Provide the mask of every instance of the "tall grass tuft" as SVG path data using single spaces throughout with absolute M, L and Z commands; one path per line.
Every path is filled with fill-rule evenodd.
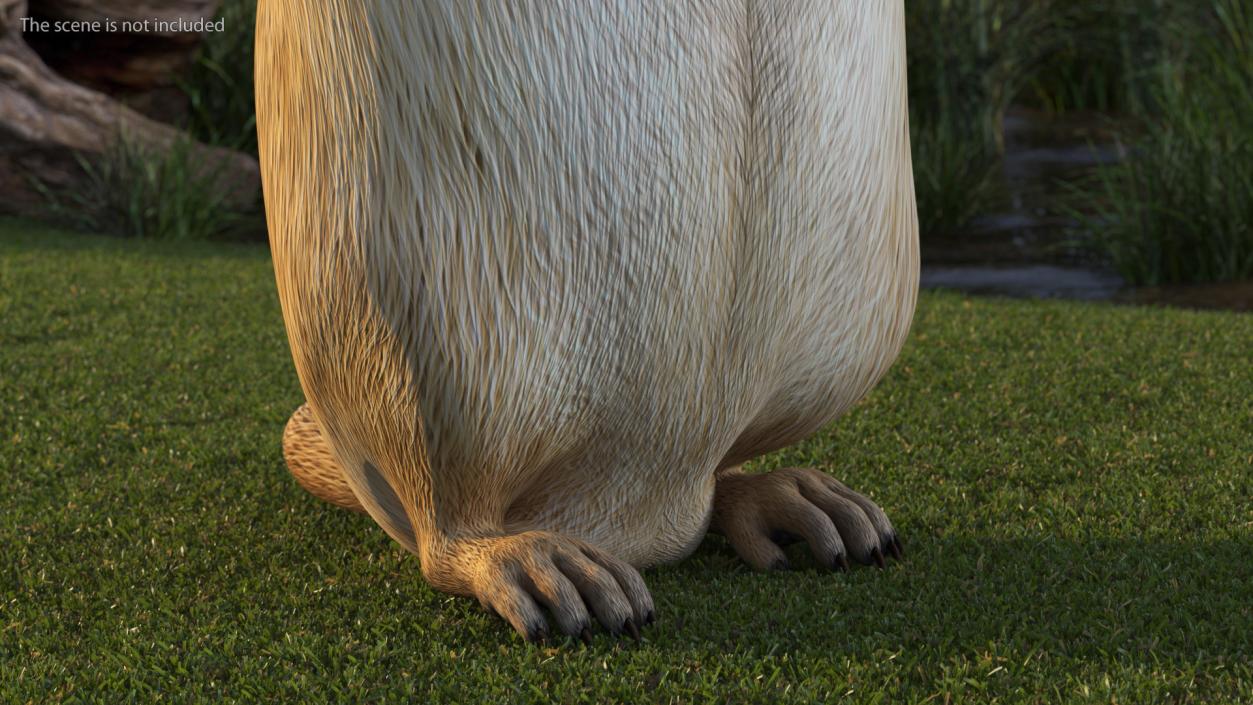
M 1152 97 L 1159 110 L 1139 131 L 1127 134 L 1132 145 L 1124 162 L 1101 168 L 1089 190 L 1079 193 L 1075 210 L 1093 245 L 1130 283 L 1146 285 L 1219 281 L 1253 277 L 1253 118 L 1253 12 L 1243 0 L 1210 0 L 1210 22 L 1182 39 L 1191 47 L 1187 63 L 1179 67 L 1179 80 L 1162 81 Z
M 225 0 L 218 16 L 225 20 L 225 31 L 206 34 L 199 55 L 180 86 L 191 104 L 187 130 L 199 140 L 214 145 L 239 150 L 255 155 L 257 151 L 253 80 L 255 21 L 257 0 Z
M 915 176 L 921 231 L 926 235 L 957 230 L 991 208 L 996 199 L 997 169 L 1003 148 L 1002 124 L 1005 112 L 1054 44 L 1052 2 L 1048 0 L 922 0 L 906 4 L 910 112 Z
M 920 232 L 925 235 L 952 233 L 993 208 L 999 196 L 999 161 L 994 149 L 987 141 L 964 130 L 950 121 L 923 122 L 915 120 L 911 127 L 911 136 L 915 186 Z
M 913 117 L 929 125 L 940 120 L 960 122 L 989 143 L 1000 147 L 1002 120 L 1006 109 L 1058 42 L 1052 0 L 921 0 L 906 4 L 910 106 Z
M 1092 0 L 1063 7 L 1056 17 L 1057 43 L 1048 59 L 1030 79 L 1021 101 L 1056 114 L 1077 111 L 1096 111 L 1106 113 L 1143 114 L 1155 110 L 1162 89 L 1173 85 L 1177 87 L 1193 50 L 1190 40 L 1208 15 L 1206 2 L 1169 2 L 1165 0 Z
M 210 238 L 221 235 L 241 224 L 243 216 L 229 207 L 226 188 L 219 171 L 205 166 L 197 157 L 190 140 L 184 137 L 174 142 L 163 153 L 150 150 L 123 136 L 96 159 L 78 158 L 84 177 L 80 188 L 70 191 L 55 191 L 42 184 L 35 184 L 44 197 L 50 219 L 81 230 L 141 238 L 189 240 Z

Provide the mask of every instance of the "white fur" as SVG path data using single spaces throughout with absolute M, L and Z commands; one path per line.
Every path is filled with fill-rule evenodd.
M 677 559 L 693 550 L 707 526 L 716 471 L 802 439 L 850 408 L 890 366 L 904 341 L 913 312 L 918 272 L 917 233 L 907 124 L 902 0 L 675 2 L 620 0 L 393 2 L 389 0 L 261 0 L 258 31 L 258 123 L 273 255 L 285 320 L 304 392 L 359 499 L 383 528 L 423 558 L 446 541 L 540 527 L 585 539 L 638 566 Z M 368 463 L 386 482 L 370 482 Z

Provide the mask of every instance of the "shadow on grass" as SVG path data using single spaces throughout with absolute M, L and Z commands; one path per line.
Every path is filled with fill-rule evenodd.
M 1038 539 L 960 538 L 914 538 L 902 563 L 893 562 L 885 572 L 861 566 L 846 574 L 825 572 L 806 559 L 803 544 L 787 550 L 797 570 L 763 576 L 746 572 L 723 539 L 710 537 L 689 562 L 646 572 L 646 578 L 663 607 L 654 635 L 669 644 L 706 640 L 732 649 L 756 644 L 802 655 L 923 647 L 963 650 L 1009 644 L 1022 648 L 1064 652 L 1069 657 L 1121 655 L 1151 662 L 1170 655 L 1190 657 L 1248 654 L 1253 633 L 1253 539 L 1193 542 L 1103 539 L 1079 541 L 1042 536 Z
M 1043 535 L 1037 538 L 955 537 L 913 537 L 903 562 L 891 561 L 886 571 L 859 565 L 846 574 L 817 569 L 802 543 L 787 549 L 795 570 L 762 575 L 748 570 L 721 537 L 708 537 L 694 556 L 677 564 L 643 571 L 657 605 L 658 621 L 645 630 L 645 648 L 674 656 L 711 651 L 759 656 L 785 652 L 800 660 L 926 652 L 929 659 L 983 652 L 1099 660 L 1114 658 L 1148 667 L 1158 662 L 1248 658 L 1253 630 L 1253 563 L 1253 539 L 1197 541 L 1094 538 L 1080 541 Z M 450 646 L 526 648 L 505 624 L 480 609 L 472 600 L 451 600 L 422 586 L 409 610 L 396 638 L 436 639 Z M 283 549 L 294 563 L 318 551 L 317 538 L 304 537 Z M 405 556 L 391 577 L 422 581 L 416 558 Z M 599 631 L 592 650 L 601 653 L 631 646 Z M 370 599 L 371 591 L 358 582 L 357 599 Z M 375 580 L 358 572 L 348 583 Z M 356 525 L 369 535 L 376 527 Z M 583 648 L 569 641 L 560 648 Z

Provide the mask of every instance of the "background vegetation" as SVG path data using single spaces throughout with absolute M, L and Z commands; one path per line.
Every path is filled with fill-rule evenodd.
M 1130 85 L 1147 84 L 1147 88 L 1127 89 L 1119 99 L 1142 107 L 1144 118 L 1133 123 L 1136 132 L 1126 134 L 1125 161 L 1100 170 L 1093 182 L 1076 190 L 1080 221 L 1093 236 L 1093 241 L 1125 278 L 1135 283 L 1156 284 L 1253 278 L 1253 5 L 1244 0 L 1219 0 L 1210 7 L 1211 12 L 1178 20 L 1189 40 L 1179 45 L 1171 35 L 1161 40 L 1165 58 L 1150 76 L 1128 79 Z
M 1001 164 L 1004 153 L 1003 120 L 1011 105 L 1029 106 L 1050 115 L 1094 112 L 1118 135 L 1123 161 L 1099 169 L 1092 180 L 1071 185 L 1071 197 L 1052 205 L 1074 221 L 1076 241 L 1136 285 L 1253 278 L 1253 119 L 1253 11 L 1246 0 L 1202 0 L 1184 3 L 1161 0 L 907 0 L 911 115 L 917 194 L 923 237 L 960 235 L 977 217 L 1002 210 L 1006 199 Z M 191 107 L 187 127 L 196 139 L 256 154 L 252 77 L 254 0 L 227 0 L 221 11 L 231 31 L 207 35 L 200 57 L 182 84 Z M 111 198 L 119 206 L 80 226 L 143 237 L 212 237 L 231 229 L 206 213 L 212 194 L 192 179 L 175 180 L 172 186 L 156 188 L 143 175 L 170 169 L 183 174 L 177 156 L 149 155 L 155 166 L 138 165 L 130 154 L 113 152 L 95 170 L 110 187 L 74 197 Z
M 1099 0 L 1077 3 L 1042 0 L 924 0 L 907 2 L 911 113 L 919 210 L 924 236 L 959 231 L 995 204 L 997 162 L 1003 154 L 1002 119 L 1010 104 L 1029 105 L 1055 114 L 1098 110 L 1122 142 L 1123 161 L 1099 169 L 1091 183 L 1080 183 L 1057 209 L 1077 216 L 1080 240 L 1136 285 L 1253 278 L 1253 108 L 1253 7 L 1245 0 L 1205 0 L 1183 3 L 1160 0 Z
M 722 540 L 711 536 L 690 561 L 645 572 L 659 615 L 639 646 L 598 634 L 592 646 L 531 647 L 474 602 L 433 592 L 422 580 L 417 562 L 368 519 L 321 503 L 300 489 L 285 471 L 279 442 L 283 424 L 303 398 L 290 360 L 267 252 L 252 245 L 137 241 L 67 234 L 0 219 L 0 467 L 6 468 L 0 504 L 0 702 L 501 702 L 1227 703 L 1253 701 L 1253 397 L 1248 358 L 1253 316 L 1069 303 L 972 300 L 924 293 L 910 341 L 892 372 L 857 410 L 802 445 L 760 460 L 758 468 L 807 463 L 831 472 L 886 506 L 906 542 L 906 560 L 883 571 L 822 572 L 795 545 L 791 573 L 751 574 Z
M 95 160 L 78 159 L 86 177 L 79 189 L 67 192 L 54 190 L 37 183 L 46 201 L 50 219 L 81 230 L 155 239 L 205 239 L 221 235 L 245 220 L 246 215 L 227 206 L 227 186 L 218 171 L 197 161 L 187 137 L 178 138 L 167 151 L 157 151 L 144 148 L 124 135 Z
M 229 31 L 207 34 L 199 56 L 182 86 L 191 106 L 188 130 L 203 142 L 257 154 L 257 143 L 253 83 L 255 17 L 257 0 L 225 0 L 219 13 Z

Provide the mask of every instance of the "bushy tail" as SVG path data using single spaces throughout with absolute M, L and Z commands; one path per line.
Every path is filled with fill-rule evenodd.
M 324 439 L 308 404 L 304 404 L 295 411 L 286 426 L 283 438 L 283 452 L 288 469 L 302 487 L 316 497 L 340 507 L 363 513 L 365 509 L 358 500 L 345 479 L 344 473 Z

